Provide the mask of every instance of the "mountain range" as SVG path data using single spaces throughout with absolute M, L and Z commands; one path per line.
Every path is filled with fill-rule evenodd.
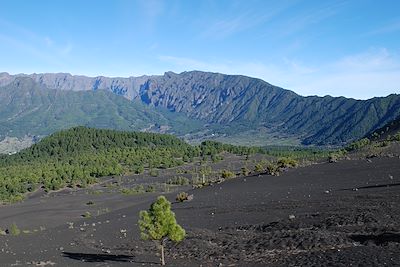
M 74 76 L 66 73 L 26 74 L 11 75 L 7 73 L 0 73 L 0 138 L 47 135 L 57 130 L 79 125 L 94 127 L 128 130 L 154 131 L 172 133 L 190 140 L 214 139 L 232 143 L 265 145 L 266 144 L 321 145 L 341 145 L 362 137 L 385 125 L 400 116 L 400 95 L 394 94 L 384 97 L 378 97 L 367 100 L 358 100 L 341 97 L 301 96 L 291 91 L 270 84 L 262 80 L 244 76 L 194 71 L 179 73 L 167 72 L 163 75 L 120 78 Z

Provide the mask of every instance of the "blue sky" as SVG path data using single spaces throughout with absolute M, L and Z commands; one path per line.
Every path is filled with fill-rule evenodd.
M 302 95 L 327 95 L 352 97 L 362 99 L 400 92 L 400 0 L 311 1 L 221 0 L 143 0 L 138 1 L 50 0 L 0 0 L 0 71 L 19 73 L 64 72 L 93 76 L 139 76 L 145 74 L 162 74 L 167 71 L 179 72 L 193 70 L 211 71 L 232 74 L 241 74 L 260 78 L 275 85 L 292 90 Z

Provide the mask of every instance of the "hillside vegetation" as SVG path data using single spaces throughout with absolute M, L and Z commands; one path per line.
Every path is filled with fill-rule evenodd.
M 328 159 L 332 162 L 336 162 L 338 159 L 345 158 L 372 158 L 380 156 L 390 157 L 399 156 L 400 158 L 400 117 L 390 122 L 383 127 L 376 130 L 362 138 L 349 144 L 341 149 L 331 153 Z
M 370 138 L 369 139 L 377 141 L 390 140 L 396 139 L 400 141 L 400 115 L 399 117 L 392 121 L 388 123 L 384 126 L 374 131 L 366 137 Z
M 240 147 L 208 141 L 198 146 L 192 146 L 174 136 L 161 134 L 137 132 L 128 132 L 80 127 L 58 132 L 44 139 L 38 143 L 16 154 L 8 156 L 4 155 L 0 157 L 0 201 L 14 201 L 22 199 L 25 193 L 34 191 L 41 185 L 46 191 L 55 190 L 65 187 L 83 187 L 96 182 L 96 178 L 104 176 L 119 175 L 126 173 L 142 173 L 146 169 L 151 170 L 155 168 L 168 168 L 181 165 L 185 162 L 190 162 L 196 157 L 210 157 L 225 151 L 242 155 L 257 152 L 257 148 Z

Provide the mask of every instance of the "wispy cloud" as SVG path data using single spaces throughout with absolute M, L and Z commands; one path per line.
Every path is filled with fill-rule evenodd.
M 209 26 L 202 34 L 203 37 L 210 38 L 208 37 L 217 38 L 224 38 L 234 34 L 245 30 L 255 26 L 263 22 L 269 18 L 266 16 L 255 16 L 248 13 L 232 18 L 228 18 L 220 20 Z
M 66 44 L 60 48 L 60 53 L 65 56 L 70 54 L 73 49 L 73 45 L 70 43 L 68 43 Z
M 304 94 L 308 95 L 312 94 L 321 95 L 329 94 L 335 96 L 343 95 L 354 98 L 363 99 L 395 93 L 400 93 L 400 59 L 399 55 L 395 54 L 384 48 L 373 49 L 360 53 L 346 56 L 335 61 L 319 66 L 309 75 L 298 75 L 298 72 L 294 72 L 293 76 L 296 80 L 291 79 L 289 83 L 292 88 L 296 88 Z
M 400 19 L 399 19 L 380 27 L 375 29 L 365 34 L 367 36 L 384 34 L 397 32 L 400 31 Z
M 195 59 L 181 57 L 167 56 L 160 57 L 159 60 L 169 63 L 172 70 L 179 72 L 189 70 L 200 70 L 225 73 L 230 74 L 240 74 L 260 78 L 275 85 L 290 89 L 302 95 L 318 95 L 322 96 L 326 95 L 351 97 L 359 99 L 365 99 L 377 96 L 387 95 L 393 93 L 400 93 L 400 59 L 398 55 L 390 53 L 386 48 L 372 49 L 362 53 L 346 56 L 337 60 L 322 65 L 314 66 L 309 66 L 297 60 L 285 58 L 278 64 L 266 64 L 262 62 L 253 61 L 245 62 L 206 62 Z
M 139 3 L 139 8 L 143 19 L 145 19 L 145 23 L 141 24 L 142 27 L 145 27 L 146 30 L 151 32 L 155 30 L 159 18 L 165 10 L 165 6 L 166 2 L 161 0 L 141 0 L 137 3 Z
M 253 28 L 272 20 L 291 5 L 290 3 L 281 3 L 276 6 L 272 6 L 268 9 L 259 10 L 254 7 L 250 8 L 246 7 L 246 9 L 236 2 L 232 1 L 231 4 L 231 9 L 234 9 L 229 11 L 229 7 L 226 7 L 226 13 L 221 15 L 217 20 L 204 21 L 204 25 L 206 25 L 205 30 L 201 33 L 201 37 L 208 38 L 222 39 Z
M 54 39 L 49 36 L 42 36 L 28 29 L 16 24 L 4 20 L 0 20 L 0 26 L 2 30 L 0 32 L 0 39 L 3 44 L 13 48 L 13 50 L 29 55 L 40 61 L 43 61 L 49 63 L 58 67 L 62 66 L 67 57 L 71 52 L 73 47 L 71 42 L 63 43 L 57 43 Z
M 321 2 L 323 6 L 318 6 L 312 9 L 308 9 L 289 19 L 284 22 L 281 26 L 279 33 L 280 36 L 285 36 L 294 34 L 316 24 L 322 21 L 332 17 L 338 13 L 340 9 L 345 3 L 344 1 L 337 1 L 333 2 Z
M 159 45 L 156 41 L 155 43 L 152 43 L 148 48 L 148 50 L 153 51 L 157 49 L 158 47 L 159 49 Z
M 337 69 L 349 69 L 356 70 L 359 72 L 384 71 L 389 70 L 395 70 L 400 68 L 399 62 L 395 55 L 391 54 L 386 48 L 381 48 L 377 49 L 371 49 L 365 52 L 353 55 L 349 55 L 339 60 L 333 64 L 333 67 Z
M 48 47 L 52 47 L 54 45 L 54 41 L 49 37 L 47 35 L 44 39 L 45 42 Z
M 210 69 L 212 70 L 215 66 L 216 67 L 214 63 L 208 63 L 198 60 L 190 58 L 164 55 L 165 56 L 159 56 L 159 60 L 165 62 L 169 63 L 173 65 L 178 69 L 182 68 L 182 70 L 188 70 L 185 68 L 189 67 L 193 70 Z
M 143 7 L 143 12 L 145 13 L 146 17 L 154 18 L 160 15 L 164 10 L 164 4 L 165 2 L 161 0 L 142 0 L 141 3 L 142 9 Z

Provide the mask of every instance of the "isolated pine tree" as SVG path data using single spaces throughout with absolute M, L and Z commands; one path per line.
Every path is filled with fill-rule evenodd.
M 171 203 L 163 196 L 159 196 L 157 201 L 153 203 L 148 211 L 140 211 L 139 227 L 141 232 L 141 238 L 145 240 L 153 240 L 158 242 L 161 250 L 161 261 L 162 265 L 165 265 L 164 252 L 164 248 L 166 240 L 169 239 L 175 242 L 179 242 L 183 240 L 185 236 L 185 231 L 176 221 L 174 212 L 171 211 Z

